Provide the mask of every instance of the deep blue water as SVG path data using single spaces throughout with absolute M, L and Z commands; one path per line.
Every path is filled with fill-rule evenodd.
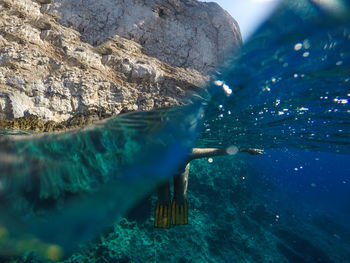
M 266 183 L 268 185 L 272 183 L 278 185 L 278 190 L 275 189 L 274 197 L 278 200 L 279 206 L 283 207 L 285 202 L 291 203 L 292 207 L 287 207 L 294 212 L 298 211 L 299 215 L 308 216 L 319 213 L 331 216 L 338 222 L 342 224 L 350 231 L 350 209 L 350 194 L 349 176 L 350 170 L 348 164 L 350 160 L 348 155 L 344 155 L 324 152 L 317 152 L 302 150 L 288 149 L 278 150 L 267 151 L 265 155 L 257 161 L 254 164 L 261 179 L 262 184 Z M 341 237 L 341 232 L 337 234 Z
M 88 253 L 82 252 L 69 262 L 78 262 L 88 258 L 101 261 L 132 262 L 350 262 L 350 76 L 350 28 L 349 11 L 344 7 L 340 13 L 331 13 L 307 1 L 286 1 L 239 51 L 227 59 L 207 87 L 210 96 L 197 104 L 186 108 L 168 109 L 146 113 L 129 114 L 109 120 L 89 128 L 61 134 L 38 136 L 15 140 L 2 137 L 0 150 L 2 199 L 0 223 L 13 232 L 13 243 L 24 237 L 22 233 L 30 233 L 47 242 L 58 244 L 70 253 L 77 250 L 76 245 L 94 236 L 133 207 L 143 198 L 138 214 L 133 211 Z M 154 230 L 150 221 L 153 199 L 147 197 L 157 183 L 172 175 L 178 165 L 193 147 L 252 147 L 264 149 L 264 154 L 259 156 L 241 155 L 217 158 L 212 163 L 205 160 L 194 161 L 190 177 L 189 200 L 192 210 L 190 225 L 165 232 Z M 134 246 L 120 245 L 132 238 Z M 0 251 L 6 255 L 6 245 Z
M 289 224 L 291 232 L 302 234 L 298 236 L 289 235 L 287 239 L 277 234 L 281 240 L 292 240 L 296 244 L 305 242 L 297 238 L 302 236 L 312 243 L 317 244 L 317 233 L 313 232 L 313 227 L 329 236 L 322 237 L 335 247 L 342 243 L 349 247 L 350 215 L 350 170 L 349 166 L 350 118 L 350 66 L 350 25 L 348 17 L 337 18 L 309 3 L 301 1 L 282 5 L 232 60 L 231 65 L 224 69 L 216 78 L 221 79 L 232 89 L 232 94 L 227 96 L 219 89 L 210 102 L 205 121 L 205 129 L 201 136 L 200 146 L 231 145 L 257 147 L 265 149 L 265 155 L 249 161 L 254 168 L 254 176 L 253 195 L 263 208 L 274 212 L 277 222 Z M 291 262 L 330 262 L 332 257 L 328 258 L 319 251 L 320 259 L 313 255 L 311 247 L 306 254 L 291 245 L 289 250 L 277 243 L 278 250 Z M 350 262 L 348 253 L 334 259 L 335 262 Z M 301 231 L 303 224 L 310 224 Z

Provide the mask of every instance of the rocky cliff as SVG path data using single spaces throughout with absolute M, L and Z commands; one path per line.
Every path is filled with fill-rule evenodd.
M 237 48 L 241 42 L 239 29 L 235 21 L 222 9 L 216 4 L 198 2 L 194 0 L 134 0 L 130 1 L 118 0 L 0 0 L 0 121 L 27 116 L 36 116 L 36 120 L 62 122 L 80 114 L 91 113 L 99 118 L 128 111 L 145 110 L 161 107 L 190 103 L 189 94 L 197 93 L 208 78 L 208 74 L 218 65 L 227 51 Z

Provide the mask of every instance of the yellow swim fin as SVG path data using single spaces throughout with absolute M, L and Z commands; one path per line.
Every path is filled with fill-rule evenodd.
M 167 205 L 160 205 L 159 201 L 157 201 L 155 212 L 155 216 L 154 227 L 157 228 L 170 228 L 171 218 L 171 204 Z
M 188 204 L 186 199 L 182 205 L 180 205 L 176 204 L 175 199 L 172 203 L 172 224 L 177 225 L 184 225 L 188 224 Z

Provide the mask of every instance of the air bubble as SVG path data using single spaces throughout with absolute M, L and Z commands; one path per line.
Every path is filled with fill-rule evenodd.
M 296 45 L 295 43 L 294 50 L 297 51 L 298 51 L 302 48 L 303 44 L 301 43 L 297 43 Z
M 343 63 L 343 61 L 337 61 L 336 64 L 338 66 L 342 65 Z
M 226 149 L 227 154 L 232 155 L 236 154 L 239 150 L 238 147 L 234 146 L 231 146 Z
M 212 83 L 217 86 L 221 86 L 225 83 L 224 82 L 220 80 L 217 80 Z

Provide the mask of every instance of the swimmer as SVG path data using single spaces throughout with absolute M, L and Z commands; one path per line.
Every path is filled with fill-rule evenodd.
M 158 198 L 155 210 L 155 221 L 154 226 L 157 228 L 170 228 L 170 224 L 177 225 L 184 225 L 188 224 L 188 205 L 186 197 L 188 182 L 188 178 L 190 163 L 193 159 L 205 158 L 224 155 L 231 155 L 237 152 L 246 152 L 253 155 L 262 154 L 264 150 L 252 148 L 244 148 L 238 149 L 234 147 L 227 148 L 193 148 L 192 152 L 186 161 L 185 165 L 181 166 L 175 174 L 173 181 L 174 185 L 174 194 L 172 203 L 171 200 L 170 183 L 167 182 L 157 187 Z

